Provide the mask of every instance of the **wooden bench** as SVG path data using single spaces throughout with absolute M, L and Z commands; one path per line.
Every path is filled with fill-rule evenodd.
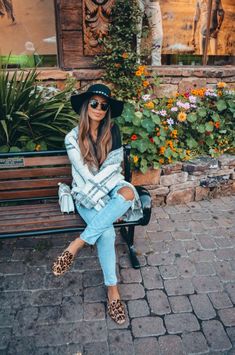
M 28 152 L 12 153 L 0 153 L 0 238 L 8 238 L 32 236 L 40 236 L 48 234 L 76 232 L 83 231 L 86 225 L 78 213 L 72 214 L 62 214 L 58 202 L 58 182 L 71 183 L 71 166 L 65 149 L 57 151 Z M 151 213 L 151 199 L 149 193 L 145 188 L 138 186 L 137 188 L 142 204 L 144 215 L 140 220 L 132 222 L 124 222 L 114 223 L 114 227 L 120 227 L 121 235 L 127 243 L 130 253 L 131 262 L 134 268 L 140 268 L 133 243 L 134 241 L 134 230 L 136 225 L 147 225 L 150 219 Z M 124 166 L 125 180 L 131 181 L 130 160 L 130 146 L 124 147 Z

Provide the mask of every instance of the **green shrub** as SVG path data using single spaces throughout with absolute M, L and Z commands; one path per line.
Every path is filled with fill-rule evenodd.
M 70 94 L 73 84 L 69 82 L 64 90 L 60 92 L 57 88 L 40 86 L 37 80 L 38 74 L 35 69 L 28 71 L 19 71 L 9 72 L 6 67 L 0 71 L 0 152 L 6 152 L 44 150 L 50 149 L 63 148 L 63 142 L 65 134 L 76 124 L 75 114 L 72 110 L 69 99 Z

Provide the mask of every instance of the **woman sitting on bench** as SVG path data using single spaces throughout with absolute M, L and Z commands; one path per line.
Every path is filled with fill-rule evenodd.
M 125 313 L 123 304 L 120 300 L 117 284 L 115 248 L 115 231 L 112 223 L 118 220 L 138 220 L 143 214 L 138 194 L 134 186 L 124 180 L 121 165 L 123 158 L 123 150 L 119 128 L 111 119 L 121 115 L 123 108 L 123 102 L 112 98 L 109 87 L 102 84 L 96 84 L 89 87 L 87 91 L 70 97 L 73 109 L 80 115 L 79 125 L 66 135 L 65 142 L 67 153 L 72 165 L 72 174 L 73 178 L 72 193 L 77 210 L 88 226 L 68 247 L 55 261 L 52 268 L 54 275 L 59 276 L 65 273 L 70 267 L 78 251 L 86 244 L 97 245 L 98 255 L 103 273 L 108 297 L 108 315 L 119 324 L 125 323 Z

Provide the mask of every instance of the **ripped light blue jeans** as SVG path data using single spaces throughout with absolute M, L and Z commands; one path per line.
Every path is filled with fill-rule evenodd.
M 106 286 L 117 285 L 116 268 L 115 239 L 116 234 L 113 225 L 114 222 L 124 214 L 131 207 L 133 200 L 127 200 L 117 191 L 123 186 L 117 186 L 108 194 L 111 198 L 105 206 L 99 211 L 95 210 L 94 208 L 88 209 L 80 205 L 76 205 L 77 210 L 86 223 L 88 225 L 79 237 L 88 244 L 92 245 L 97 244 L 98 255 L 104 277 L 104 282 Z

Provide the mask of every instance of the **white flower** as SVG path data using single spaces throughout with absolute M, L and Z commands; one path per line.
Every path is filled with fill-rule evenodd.
M 147 94 L 145 95 L 143 95 L 142 98 L 145 102 L 146 101 L 150 100 L 151 96 L 152 95 Z
M 170 119 L 167 119 L 167 122 L 170 126 L 174 124 L 174 120 L 172 118 L 168 118 Z

